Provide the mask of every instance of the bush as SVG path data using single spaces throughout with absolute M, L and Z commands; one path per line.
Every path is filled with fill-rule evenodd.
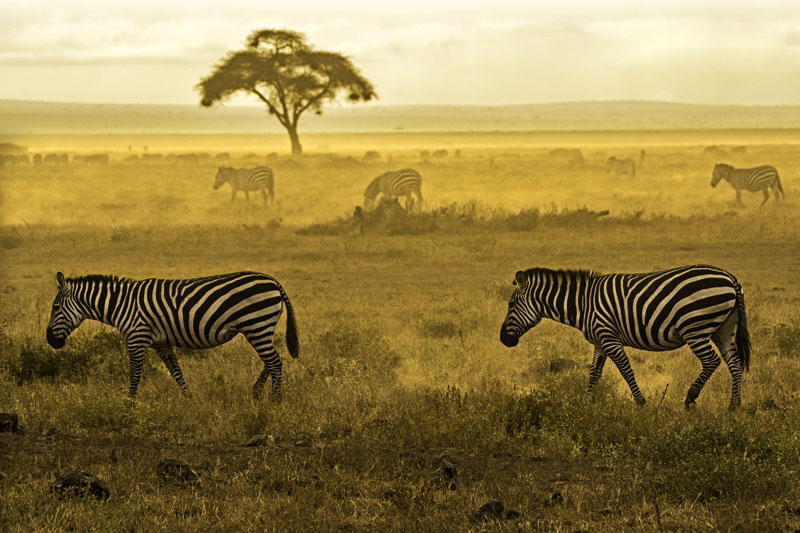
M 63 350 L 59 352 L 27 340 L 20 348 L 17 364 L 12 366 L 10 370 L 18 382 L 30 381 L 35 379 L 48 378 L 52 379 L 58 376 L 65 375 L 71 377 L 85 378 L 91 366 L 91 358 L 88 352 L 83 350 Z

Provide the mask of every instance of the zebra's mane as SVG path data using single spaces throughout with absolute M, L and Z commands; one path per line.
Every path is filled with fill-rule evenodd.
M 80 284 L 99 284 L 108 283 L 115 284 L 131 280 L 128 278 L 120 278 L 114 275 L 104 275 L 92 274 L 71 278 L 67 278 L 66 281 L 71 283 Z
M 601 273 L 586 269 L 552 269 L 541 267 L 535 267 L 524 271 L 530 276 L 535 276 L 539 274 L 552 275 L 556 277 L 564 277 L 572 281 L 593 279 L 602 275 Z

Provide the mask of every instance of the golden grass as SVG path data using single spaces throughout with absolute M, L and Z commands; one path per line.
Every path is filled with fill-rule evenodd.
M 636 155 L 638 143 L 618 145 L 598 134 L 594 144 L 580 144 L 588 163 L 575 167 L 548 158 L 548 146 L 498 148 L 491 139 L 462 150 L 464 156 L 419 164 L 417 150 L 448 146 L 451 136 L 436 143 L 410 136 L 398 144 L 361 143 L 332 156 L 314 155 L 275 163 L 277 206 L 228 204 L 228 191 L 211 191 L 215 165 L 124 165 L 116 152 L 109 167 L 2 167 L 0 411 L 18 411 L 25 435 L 0 435 L 0 529 L 15 531 L 99 530 L 219 530 L 460 531 L 489 528 L 470 517 L 489 498 L 498 498 L 523 517 L 493 526 L 500 530 L 789 530 L 800 527 L 797 473 L 800 466 L 800 323 L 797 263 L 800 228 L 794 181 L 800 170 L 796 146 L 754 139 L 733 164 L 772 163 L 782 172 L 788 201 L 759 209 L 760 195 L 745 195 L 746 209 L 734 209 L 732 188 L 709 188 L 711 161 L 700 154 L 703 145 L 723 143 L 710 135 L 694 146 L 655 136 L 647 139 L 645 171 L 635 180 L 604 175 L 606 155 Z M 683 412 L 683 398 L 700 365 L 687 349 L 666 353 L 628 352 L 648 405 L 637 409 L 615 367 L 608 365 L 595 399 L 585 395 L 591 349 L 578 332 L 554 323 L 543 323 L 508 350 L 497 339 L 514 271 L 539 266 L 633 272 L 702 262 L 730 269 L 744 284 L 753 345 L 752 367 L 744 381 L 742 411 L 729 416 L 730 377 L 722 365 L 706 387 L 694 412 Z M 247 269 L 269 272 L 283 283 L 297 310 L 302 356 L 285 362 L 285 401 L 253 403 L 248 394 L 261 364 L 242 338 L 212 351 L 178 353 L 192 395 L 184 398 L 155 355 L 150 352 L 136 405 L 126 403 L 127 365 L 118 337 L 101 326 L 85 323 L 57 353 L 43 339 L 58 269 L 69 275 L 108 273 L 133 277 L 183 277 Z M 343 229 L 367 182 L 385 168 L 418 167 L 428 210 L 392 234 L 392 222 L 364 234 Z M 46 491 L 56 471 L 89 470 L 111 485 L 107 503 L 61 500 Z M 159 485 L 154 468 L 164 456 L 189 461 L 204 481 L 198 490 Z M 612 211 L 595 224 L 569 218 L 575 207 Z M 362 165 L 341 158 L 378 148 L 385 162 Z M 571 358 L 578 367 L 565 373 L 549 372 L 549 360 Z M 260 448 L 242 448 L 240 444 L 259 432 L 272 437 Z M 539 212 L 512 227 L 506 221 L 524 207 Z M 312 223 L 334 224 L 330 236 L 302 231 Z M 452 480 L 440 469 L 443 459 L 457 466 Z M 244 155 L 220 135 L 219 150 Z M 459 207 L 436 218 L 430 213 L 453 202 Z M 109 148 L 81 144 L 85 154 Z

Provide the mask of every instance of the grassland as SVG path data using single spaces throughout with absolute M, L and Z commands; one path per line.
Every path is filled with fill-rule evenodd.
M 210 190 L 216 166 L 212 159 L 193 166 L 121 162 L 146 143 L 150 152 L 230 152 L 235 166 L 265 161 L 264 154 L 286 148 L 282 136 L 256 147 L 236 136 L 28 136 L 23 142 L 31 151 L 112 152 L 110 166 L 1 167 L 0 290 L 0 411 L 20 413 L 23 435 L 0 434 L 0 530 L 195 531 L 269 530 L 394 531 L 536 530 L 547 531 L 782 531 L 800 528 L 800 311 L 800 207 L 797 201 L 800 152 L 791 132 L 614 133 L 308 136 L 308 157 L 276 160 L 276 206 L 266 209 L 239 198 L 231 207 L 227 190 Z M 540 266 L 635 272 L 699 262 L 723 266 L 743 281 L 753 344 L 752 366 L 743 384 L 744 408 L 729 415 L 730 377 L 722 366 L 706 387 L 694 412 L 683 411 L 683 398 L 701 365 L 687 349 L 662 354 L 628 351 L 648 405 L 637 409 L 616 369 L 609 365 L 594 398 L 585 394 L 591 350 L 578 332 L 550 322 L 541 324 L 511 350 L 497 340 L 515 270 Z M 285 401 L 253 403 L 249 392 L 261 363 L 241 338 L 212 351 L 178 353 L 192 395 L 184 398 L 155 355 L 150 353 L 136 405 L 126 402 L 127 364 L 119 336 L 102 326 L 85 323 L 58 353 L 43 338 L 58 269 L 69 275 L 109 273 L 132 277 L 184 277 L 246 269 L 272 273 L 283 283 L 298 312 L 302 358 L 285 361 Z M 423 173 L 426 212 L 359 227 L 350 217 L 367 181 L 384 170 L 411 166 Z M 719 158 L 701 154 L 706 145 L 747 145 L 746 153 L 723 156 L 737 167 L 771 162 L 780 170 L 788 201 L 759 209 L 760 195 L 745 195 L 746 208 L 735 208 L 731 187 L 710 188 L 710 171 Z M 112 497 L 106 503 L 58 499 L 46 490 L 55 473 L 72 469 L 90 471 L 109 483 Z M 198 470 L 204 484 L 195 490 L 159 484 L 155 466 L 165 456 L 185 460 Z M 645 167 L 635 180 L 606 175 L 602 166 L 608 155 L 633 156 L 646 149 Z M 490 498 L 522 513 L 518 519 L 496 522 L 475 521 L 473 511 Z M 579 147 L 587 162 L 574 165 L 547 155 L 556 147 Z M 449 157 L 420 162 L 419 150 L 449 149 Z M 266 445 L 249 449 L 240 445 L 256 434 L 267 434 Z M 366 164 L 359 161 L 365 150 L 380 150 L 383 161 Z M 611 213 L 595 222 L 579 214 L 581 208 Z M 564 371 L 550 366 L 558 358 L 576 363 Z

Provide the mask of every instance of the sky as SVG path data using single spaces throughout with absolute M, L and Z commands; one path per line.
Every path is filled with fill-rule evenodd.
M 195 85 L 228 51 L 242 48 L 247 34 L 258 28 L 286 28 L 303 32 L 315 47 L 346 54 L 377 89 L 380 105 L 457 104 L 487 105 L 600 100 L 650 100 L 718 104 L 800 105 L 800 0 L 543 1 L 487 0 L 385 2 L 378 0 L 301 1 L 113 0 L 3 0 L 0 4 L 0 99 L 112 103 L 199 104 Z M 244 96 L 230 101 L 232 105 L 258 104 Z

